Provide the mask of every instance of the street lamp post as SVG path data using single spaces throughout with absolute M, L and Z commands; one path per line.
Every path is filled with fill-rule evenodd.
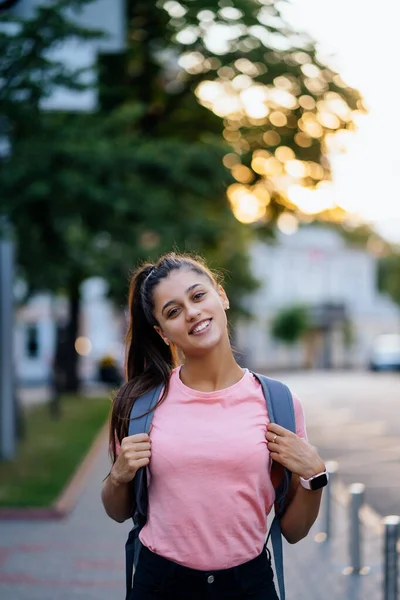
M 13 337 L 13 286 L 14 264 L 14 246 L 10 230 L 4 217 L 0 217 L 0 345 L 0 460 L 11 460 L 14 456 L 15 450 L 16 425 L 14 396 L 13 391 L 14 384 Z

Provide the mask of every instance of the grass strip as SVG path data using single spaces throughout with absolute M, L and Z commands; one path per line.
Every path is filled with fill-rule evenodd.
M 109 398 L 90 398 L 79 396 L 65 396 L 62 400 L 62 417 L 56 421 L 50 417 L 47 405 L 38 405 L 25 410 L 24 416 L 26 433 L 24 439 L 19 443 L 16 457 L 13 461 L 0 463 L 0 507 L 48 507 L 55 501 L 85 456 L 99 431 L 106 421 L 111 405 Z

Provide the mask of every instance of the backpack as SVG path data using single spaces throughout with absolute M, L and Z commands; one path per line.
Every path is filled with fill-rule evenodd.
M 138 563 L 140 551 L 142 547 L 139 537 L 140 531 L 146 522 L 148 502 L 146 468 L 142 467 L 137 472 L 133 481 L 133 494 L 135 505 L 135 511 L 133 517 L 133 527 L 129 534 L 125 547 L 126 555 L 126 600 L 132 588 L 134 568 Z M 295 433 L 295 416 L 292 396 L 288 387 L 280 382 L 259 374 L 252 373 L 261 383 L 267 406 L 268 415 L 272 423 L 276 423 Z M 276 489 L 275 510 L 275 515 L 269 531 L 266 544 L 271 536 L 274 557 L 275 569 L 278 583 L 280 600 L 285 600 L 285 593 L 283 569 L 283 557 L 280 518 L 284 510 L 286 497 L 291 481 L 291 472 L 284 468 L 284 477 Z M 164 385 L 159 385 L 144 395 L 136 399 L 131 410 L 128 434 L 130 436 L 139 433 L 149 433 L 154 412 L 152 408 L 157 404 Z

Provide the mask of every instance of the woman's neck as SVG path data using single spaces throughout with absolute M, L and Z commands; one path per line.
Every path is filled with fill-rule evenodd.
M 233 385 L 239 381 L 243 376 L 243 370 L 237 363 L 234 358 L 230 346 L 229 350 L 224 352 L 220 350 L 217 355 L 213 352 L 204 357 L 187 357 L 180 371 L 180 378 L 185 385 L 191 388 L 199 391 L 210 392 L 224 389 Z

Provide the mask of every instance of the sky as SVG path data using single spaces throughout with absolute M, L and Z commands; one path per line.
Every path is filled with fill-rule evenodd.
M 295 29 L 309 32 L 316 41 L 321 54 L 328 57 L 329 65 L 337 70 L 345 82 L 361 91 L 369 112 L 358 121 L 358 129 L 349 139 L 346 153 L 330 157 L 333 174 L 333 188 L 336 202 L 348 210 L 357 214 L 370 223 L 384 236 L 391 241 L 400 242 L 400 154 L 399 150 L 400 130 L 400 82 L 398 74 L 398 45 L 400 14 L 400 2 L 396 0 L 382 0 L 378 3 L 371 0 L 290 0 L 290 3 L 282 3 L 282 13 Z

